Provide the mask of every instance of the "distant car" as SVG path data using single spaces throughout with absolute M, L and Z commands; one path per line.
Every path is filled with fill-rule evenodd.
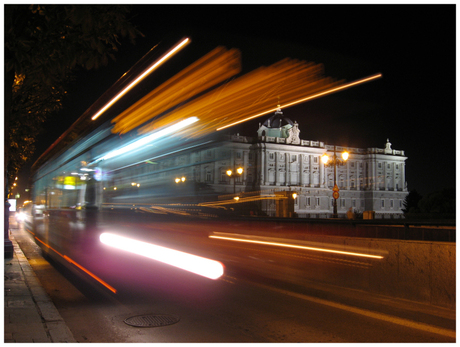
M 23 222 L 25 219 L 26 215 L 20 208 L 16 211 L 15 216 L 15 218 L 18 223 L 21 222 Z

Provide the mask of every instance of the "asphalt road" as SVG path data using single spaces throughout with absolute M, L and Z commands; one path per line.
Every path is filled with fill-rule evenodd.
M 69 255 L 116 290 L 115 294 L 86 275 L 77 276 L 51 259 L 44 259 L 31 234 L 23 228 L 13 229 L 13 234 L 43 285 L 78 342 L 455 342 L 455 312 L 407 301 L 372 295 L 365 291 L 365 280 L 377 259 L 365 259 L 354 256 L 217 239 L 211 239 L 207 236 L 211 231 L 241 233 L 243 228 L 234 225 L 218 230 L 216 225 L 194 222 L 174 222 L 137 225 L 134 234 L 141 238 L 144 232 L 155 230 L 155 243 L 217 260 L 225 265 L 225 273 L 220 279 L 212 280 L 152 260 L 100 245 L 91 250 L 75 245 L 79 251 Z M 137 327 L 126 324 L 124 320 L 138 316 L 142 319 L 153 319 L 156 326 L 163 317 L 168 325 L 151 327 Z M 129 222 L 123 227 L 130 227 Z

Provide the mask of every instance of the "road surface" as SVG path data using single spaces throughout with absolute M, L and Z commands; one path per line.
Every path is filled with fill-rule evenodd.
M 88 249 L 85 257 L 84 247 L 77 247 L 78 253 L 72 254 L 85 269 L 89 269 L 116 290 L 116 294 L 84 274 L 77 276 L 49 258 L 44 259 L 40 250 L 33 241 L 33 235 L 23 227 L 13 230 L 14 235 L 41 282 L 78 342 L 455 342 L 455 312 L 408 301 L 372 295 L 365 291 L 365 279 L 373 269 L 374 262 L 383 260 L 314 250 L 209 238 L 212 233 L 238 233 L 244 235 L 243 226 L 231 225 L 224 227 L 198 222 L 184 222 L 179 220 L 175 222 L 135 225 L 137 236 L 146 231 L 154 232 L 156 244 L 217 260 L 225 265 L 225 274 L 217 280 L 211 280 L 159 262 L 99 244 L 96 252 Z M 133 322 L 149 323 L 154 326 L 139 327 L 127 324 Z

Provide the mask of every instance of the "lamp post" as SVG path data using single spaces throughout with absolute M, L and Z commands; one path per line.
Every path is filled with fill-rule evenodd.
M 236 192 L 236 177 L 240 177 L 244 171 L 242 167 L 238 167 L 237 169 L 233 171 L 230 169 L 227 170 L 226 173 L 230 178 L 233 178 L 234 188 L 234 195 Z
M 344 165 L 344 164 L 348 158 L 349 153 L 345 151 L 341 154 L 342 158 L 338 158 L 336 154 L 336 146 L 334 145 L 333 157 L 331 158 L 326 154 L 324 154 L 321 158 L 321 159 L 325 166 L 333 166 L 334 170 L 334 176 L 333 199 L 333 218 L 338 218 L 337 207 L 337 200 L 339 197 L 339 189 L 336 182 L 336 167 L 339 165 Z

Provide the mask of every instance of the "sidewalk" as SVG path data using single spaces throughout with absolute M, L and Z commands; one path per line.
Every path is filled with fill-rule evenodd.
M 4 343 L 19 342 L 76 342 L 72 334 L 49 297 L 42 287 L 27 259 L 11 233 L 10 238 L 13 244 L 14 250 L 13 258 L 4 258 L 4 265 Z

